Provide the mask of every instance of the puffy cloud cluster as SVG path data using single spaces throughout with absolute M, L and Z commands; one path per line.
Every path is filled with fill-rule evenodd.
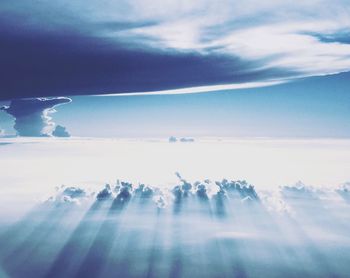
M 300 181 L 295 184 L 296 185 L 289 186 L 285 186 L 281 187 L 281 192 L 283 196 L 283 197 L 288 198 L 298 199 L 302 199 L 307 198 L 305 199 L 313 198 L 317 198 L 317 193 L 315 189 L 309 186 L 307 186 L 303 183 Z
M 303 204 L 328 198 L 327 192 L 332 194 L 337 193 L 346 201 L 350 203 L 350 187 L 348 182 L 337 189 L 328 191 L 317 189 L 307 186 L 301 182 L 298 182 L 294 185 L 280 187 L 280 190 L 265 190 L 258 193 L 252 185 L 243 180 L 231 181 L 225 179 L 213 182 L 207 179 L 202 181 L 190 182 L 183 178 L 179 173 L 175 173 L 180 182 L 171 188 L 152 186 L 141 184 L 136 185 L 129 182 L 117 181 L 115 185 L 106 184 L 101 190 L 95 193 L 89 193 L 82 188 L 61 186 L 57 191 L 48 201 L 59 204 L 70 203 L 79 204 L 88 199 L 93 202 L 103 202 L 108 200 L 112 202 L 112 208 L 116 210 L 121 210 L 132 200 L 145 204 L 150 204 L 159 209 L 164 209 L 173 207 L 178 210 L 183 204 L 192 204 L 195 206 L 199 202 L 213 207 L 216 211 L 217 215 L 225 215 L 226 205 L 245 205 L 256 204 L 261 208 L 273 213 L 294 215 L 294 211 L 293 207 L 300 202 Z
M 280 214 L 286 214 L 293 215 L 294 213 L 293 209 L 291 207 L 283 198 L 280 193 L 281 192 L 268 192 L 264 191 L 266 192 L 260 193 L 260 198 L 265 208 L 270 212 L 272 212 Z
M 194 139 L 193 138 L 189 138 L 183 137 L 184 138 L 180 138 L 180 142 L 194 142 Z
M 221 181 L 212 182 L 209 180 L 190 182 L 185 179 L 178 173 L 175 173 L 181 182 L 171 188 L 162 188 L 155 186 L 150 186 L 143 184 L 134 185 L 128 182 L 119 181 L 114 185 L 107 184 L 99 191 L 95 193 L 89 193 L 82 188 L 74 187 L 68 187 L 62 186 L 56 189 L 55 196 L 50 197 L 48 201 L 58 203 L 74 203 L 79 204 L 84 200 L 89 199 L 92 201 L 103 202 L 107 200 L 113 201 L 112 207 L 117 208 L 123 208 L 131 199 L 138 200 L 144 203 L 152 203 L 157 207 L 161 209 L 174 205 L 179 205 L 186 199 L 194 201 L 194 200 L 210 202 L 219 206 L 223 206 L 224 202 L 228 200 L 237 200 L 243 203 L 252 202 L 259 203 L 260 199 L 253 186 L 244 181 L 229 181 L 225 179 Z
M 164 208 L 168 206 L 172 203 L 177 204 L 181 203 L 184 199 L 188 199 L 204 201 L 222 202 L 227 199 L 238 200 L 242 201 L 242 203 L 251 202 L 259 202 L 260 199 L 253 186 L 244 181 L 229 181 L 225 179 L 221 181 L 211 182 L 210 180 L 198 181 L 192 183 L 183 178 L 179 173 L 175 173 L 181 183 L 171 188 L 161 188 L 154 186 L 150 186 L 142 184 L 134 185 L 131 183 L 117 181 L 117 184 L 113 187 L 108 184 L 96 195 L 96 200 L 100 201 L 108 199 L 114 199 L 114 202 L 127 202 L 132 198 L 145 201 L 152 200 L 158 208 Z
M 183 137 L 179 139 L 175 138 L 177 137 L 172 136 L 170 137 L 168 138 L 170 139 L 168 139 L 170 143 L 174 143 L 179 141 L 180 142 L 185 143 L 192 142 L 196 141 L 192 138 L 187 137 Z
M 55 125 L 51 120 L 50 114 L 56 112 L 55 107 L 59 105 L 65 104 L 71 102 L 71 99 L 66 97 L 58 97 L 54 98 L 42 98 L 24 99 L 12 100 L 9 106 L 4 106 L 0 108 L 0 109 L 5 111 L 14 117 L 15 121 L 14 127 L 17 132 L 19 136 L 31 136 L 35 137 L 42 136 L 50 136 Z M 59 128 L 56 132 L 56 134 L 63 135 L 65 130 Z
M 67 204 L 74 204 L 79 205 L 85 200 L 89 199 L 92 195 L 90 194 L 85 190 L 81 188 L 72 186 L 71 187 L 67 187 L 63 185 L 60 187 L 56 188 L 56 192 L 55 195 L 50 197 L 46 202 L 49 203 L 54 203 L 58 205 Z
M 115 196 L 115 194 L 112 189 L 110 185 L 108 184 L 106 184 L 104 188 L 100 191 L 97 193 L 96 198 L 99 201 L 107 200 L 109 199 L 113 199 Z
M 216 183 L 220 189 L 225 191 L 226 193 L 227 191 L 228 196 L 235 198 L 248 199 L 256 201 L 259 201 L 259 197 L 253 185 L 248 184 L 245 180 L 239 181 L 241 180 L 235 181 L 229 181 L 225 179 L 224 179 L 220 182 L 216 182 Z
M 339 187 L 336 191 L 344 200 L 350 203 L 350 182 L 346 182 L 348 183 L 345 183 Z
M 70 133 L 67 131 L 65 127 L 60 125 L 56 125 L 55 129 L 53 130 L 52 135 L 56 137 L 70 137 Z

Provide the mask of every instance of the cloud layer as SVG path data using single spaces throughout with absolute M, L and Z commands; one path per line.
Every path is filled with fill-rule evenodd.
M 0 50 L 4 58 L 1 64 L 1 100 L 21 97 L 139 92 L 159 91 L 191 87 L 231 84 L 232 88 L 249 86 L 257 82 L 261 84 L 307 76 L 331 74 L 348 71 L 350 67 L 350 49 L 348 29 L 350 25 L 350 13 L 347 1 L 341 0 L 332 1 L 314 0 L 304 3 L 271 0 L 262 2 L 253 0 L 242 3 L 235 1 L 132 1 L 89 1 L 89 5 L 82 1 L 53 1 L 38 4 L 26 0 L 15 4 L 4 1 L 0 4 L 0 28 L 3 35 Z

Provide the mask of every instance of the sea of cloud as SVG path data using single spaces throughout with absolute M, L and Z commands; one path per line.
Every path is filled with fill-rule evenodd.
M 188 142 L 153 139 L 137 139 L 129 140 L 81 138 L 2 138 L 0 148 L 0 207 L 0 272 L 5 277 L 22 277 L 28 273 L 38 277 L 148 277 L 259 277 L 321 277 L 345 277 L 350 270 L 346 260 L 350 255 L 349 220 L 350 190 L 348 180 L 350 142 L 346 140 L 219 139 L 197 138 Z

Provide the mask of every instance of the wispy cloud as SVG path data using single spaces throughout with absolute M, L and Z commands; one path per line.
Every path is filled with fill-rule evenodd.
M 146 91 L 142 92 L 120 93 L 110 93 L 95 95 L 98 96 L 125 96 L 150 95 L 162 95 L 181 94 L 198 93 L 229 90 L 244 89 L 261 87 L 277 85 L 285 82 L 280 80 L 278 81 L 254 82 L 250 82 L 237 84 L 217 85 L 209 86 L 205 86 L 191 87 L 178 89 L 168 90 L 152 91 L 148 92 Z

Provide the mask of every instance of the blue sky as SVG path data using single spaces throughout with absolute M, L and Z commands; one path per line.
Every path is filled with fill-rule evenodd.
M 74 134 L 88 136 L 149 136 L 200 136 L 297 137 L 350 137 L 350 95 L 348 90 L 350 83 L 350 73 L 331 76 L 310 78 L 289 83 L 269 87 L 239 90 L 233 90 L 194 94 L 141 96 L 101 97 L 76 97 L 71 104 L 58 107 L 58 112 L 54 116 L 55 121 L 64 125 Z
M 275 0 L 261 1 L 251 0 L 242 2 L 225 0 L 219 1 L 156 1 L 152 0 L 120 1 L 63 1 L 36 2 L 25 0 L 18 2 L 0 1 L 0 29 L 2 33 L 0 52 L 2 56 L 0 68 L 0 102 L 15 99 L 35 97 L 72 97 L 73 103 L 56 107 L 57 113 L 52 115 L 55 122 L 64 125 L 75 136 L 167 136 L 172 134 L 182 136 L 231 136 L 348 137 L 350 133 L 348 120 L 350 53 L 350 9 L 345 0 L 313 0 L 302 3 Z M 3 133 L 12 133 L 13 120 L 0 110 L 0 127 Z M 138 94 L 142 96 L 105 97 L 88 95 L 121 94 Z M 42 111 L 34 110 L 38 119 Z
M 339 138 L 350 137 L 350 95 L 348 90 L 350 81 L 350 73 L 329 76 L 308 78 L 301 80 L 274 86 L 260 88 L 222 91 L 194 94 L 127 96 L 86 96 L 72 97 L 73 101 L 66 105 L 58 106 L 52 117 L 55 122 L 64 126 L 75 136 L 121 137 L 167 137 L 171 135 L 178 136 L 208 136 L 257 137 L 326 137 Z M 4 116 L 0 125 L 5 126 L 5 121 L 10 131 L 12 119 Z

